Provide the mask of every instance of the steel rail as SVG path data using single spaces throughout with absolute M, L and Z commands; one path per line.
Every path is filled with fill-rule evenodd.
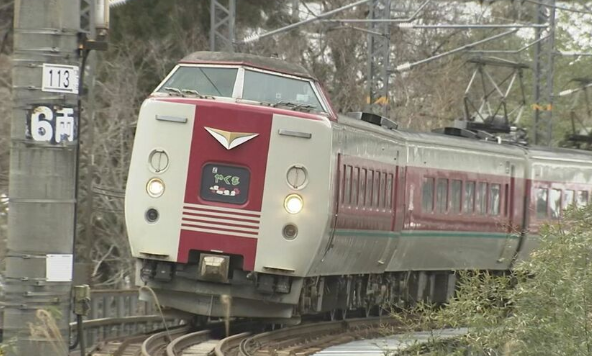
M 182 355 L 182 351 L 192 346 L 211 340 L 211 330 L 203 330 L 191 333 L 181 336 L 170 342 L 166 348 L 166 356 L 177 356 Z
M 214 354 L 217 356 L 245 355 L 239 351 L 240 346 L 244 339 L 246 339 L 252 333 L 246 332 L 238 334 L 226 338 L 217 343 L 214 349 Z
M 141 348 L 141 356 L 156 356 L 157 352 L 161 352 L 166 349 L 169 343 L 178 338 L 186 334 L 190 329 L 190 325 L 186 325 L 172 330 L 167 330 L 158 333 L 151 336 L 142 343 Z
M 378 317 L 374 318 L 364 318 L 339 321 L 325 322 L 301 325 L 258 334 L 251 336 L 247 333 L 235 335 L 222 340 L 215 346 L 215 356 L 231 356 L 229 355 L 249 356 L 253 355 L 269 347 L 273 348 L 274 352 L 284 349 L 297 346 L 298 348 L 317 347 L 320 345 L 335 342 L 335 339 L 327 341 L 325 338 L 335 335 L 345 336 L 349 334 L 360 332 L 368 332 L 386 325 L 391 325 L 396 323 L 397 319 L 389 317 Z

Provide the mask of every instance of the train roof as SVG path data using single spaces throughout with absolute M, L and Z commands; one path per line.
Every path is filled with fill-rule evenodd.
M 199 51 L 190 54 L 184 57 L 179 63 L 197 63 L 220 64 L 227 64 L 242 65 L 254 67 L 292 75 L 314 79 L 314 78 L 305 68 L 298 64 L 292 63 L 276 58 L 266 57 L 249 54 L 238 53 Z
M 568 161 L 586 163 L 592 165 L 592 152 L 583 150 L 572 149 L 564 148 L 554 148 L 534 146 L 528 148 L 529 156 L 534 159 L 545 160 L 549 160 Z
M 463 149 L 469 151 L 486 151 L 494 153 L 512 155 L 526 155 L 524 147 L 505 144 L 499 144 L 493 141 L 478 140 L 446 135 L 439 133 L 410 131 L 404 130 L 390 130 L 386 128 L 342 115 L 339 115 L 339 122 L 351 126 L 353 126 L 373 131 L 390 136 L 394 136 L 401 140 L 411 143 L 424 144 L 430 146 L 440 146 Z
M 409 141 L 413 142 L 422 143 L 433 145 L 446 146 L 460 148 L 468 150 L 485 150 L 496 153 L 505 154 L 510 154 L 514 155 L 519 154 L 525 155 L 525 149 L 521 146 L 506 144 L 500 144 L 495 141 L 488 141 L 445 135 L 440 133 L 424 132 L 417 132 L 401 130 L 400 129 L 399 134 Z

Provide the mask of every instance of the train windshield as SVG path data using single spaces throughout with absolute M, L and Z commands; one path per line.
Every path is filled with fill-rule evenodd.
M 242 97 L 245 99 L 274 104 L 282 104 L 290 106 L 294 106 L 307 107 L 313 110 L 324 111 L 310 82 L 305 80 L 302 80 L 249 70 L 245 70 L 243 92 Z
M 158 92 L 174 92 L 176 91 L 190 93 L 195 91 L 202 95 L 214 96 L 231 97 L 233 92 L 238 70 L 237 68 L 193 67 L 195 66 L 187 67 L 182 66 L 178 68 L 164 84 L 160 86 Z
M 310 80 L 243 68 L 199 66 L 179 66 L 156 91 L 173 95 L 199 95 L 219 97 L 240 98 L 276 106 L 284 106 L 290 108 L 326 112 L 317 93 Z

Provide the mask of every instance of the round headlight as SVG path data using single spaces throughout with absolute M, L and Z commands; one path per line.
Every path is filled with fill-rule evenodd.
M 153 178 L 148 181 L 146 188 L 147 192 L 150 196 L 155 198 L 160 197 L 164 193 L 165 187 L 164 183 L 161 179 L 157 178 Z
M 284 206 L 287 212 L 291 214 L 296 214 L 300 212 L 303 208 L 303 200 L 301 196 L 297 194 L 291 194 L 286 197 L 284 202 Z

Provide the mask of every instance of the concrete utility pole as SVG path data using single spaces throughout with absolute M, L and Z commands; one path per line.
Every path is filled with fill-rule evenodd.
M 15 340 L 15 350 L 9 351 L 9 355 L 68 355 L 68 331 L 72 269 L 72 256 L 74 231 L 78 110 L 77 106 L 79 61 L 77 52 L 80 23 L 80 1 L 64 0 L 15 0 L 13 75 L 13 112 L 11 132 L 8 239 L 5 278 L 4 341 Z

